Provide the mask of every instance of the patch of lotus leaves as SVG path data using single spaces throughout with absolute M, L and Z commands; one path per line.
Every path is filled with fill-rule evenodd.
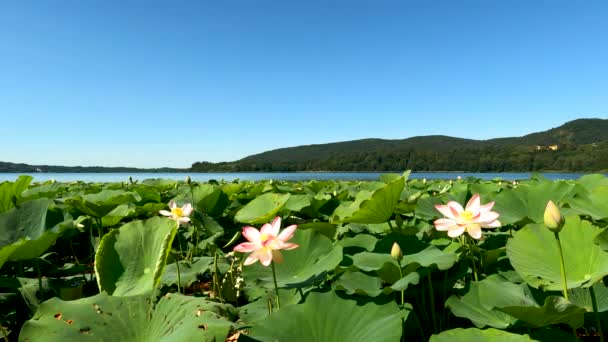
M 527 335 L 520 335 L 490 328 L 484 330 L 472 328 L 466 329 L 459 328 L 445 331 L 440 334 L 431 336 L 430 342 L 462 342 L 481 341 L 504 342 L 526 342 L 535 341 Z
M 504 225 L 512 224 L 527 219 L 537 223 L 542 223 L 545 207 L 550 199 L 555 203 L 559 203 L 563 200 L 567 200 L 574 195 L 576 189 L 575 184 L 562 181 L 550 181 L 532 182 L 522 183 L 514 189 L 507 191 L 502 191 L 493 199 L 496 203 L 493 210 L 500 213 L 500 222 Z
M 64 301 L 54 298 L 42 304 L 31 320 L 26 322 L 22 329 L 19 337 L 19 341 L 200 341 L 224 341 L 234 324 L 222 317 L 230 315 L 234 309 L 230 306 L 211 302 L 199 297 L 190 297 L 177 294 L 164 295 L 157 304 L 152 304 L 150 295 L 144 295 L 125 297 L 116 297 L 102 293 L 95 296 L 73 301 Z
M 41 255 L 66 231 L 74 228 L 74 222 L 70 219 L 64 219 L 63 213 L 59 209 L 54 207 L 53 201 L 49 199 L 44 198 L 25 202 L 18 207 L 12 208 L 0 215 L 0 268 L 8 260 L 12 261 L 33 259 Z
M 199 275 L 202 275 L 212 269 L 214 262 L 214 258 L 204 256 L 202 257 L 195 257 L 192 262 L 185 260 L 179 261 L 180 275 L 178 279 L 177 264 L 174 262 L 166 265 L 166 268 L 161 279 L 160 284 L 168 286 L 176 285 L 179 279 L 181 279 L 180 287 L 186 287 L 197 281 Z
M 154 217 L 144 221 L 133 221 L 111 231 L 103 237 L 96 255 L 95 270 L 100 291 L 104 291 L 115 296 L 130 296 L 148 293 L 158 286 L 165 267 L 166 260 L 170 252 L 170 247 L 176 233 L 176 225 L 175 221 L 162 217 Z
M 469 291 L 462 298 L 452 295 L 446 302 L 446 306 L 450 308 L 453 314 L 458 317 L 469 318 L 479 329 L 488 326 L 504 329 L 512 325 L 518 320 L 524 322 L 533 327 L 540 327 L 563 323 L 567 324 L 576 329 L 584 324 L 584 314 L 586 310 L 573 304 L 562 297 L 550 296 L 546 298 L 543 306 L 539 306 L 525 284 L 518 285 L 504 280 L 499 275 L 492 275 L 479 282 L 471 282 Z
M 275 264 L 276 270 L 277 282 L 280 287 L 300 287 L 323 278 L 326 273 L 334 270 L 342 260 L 342 246 L 334 246 L 329 238 L 313 230 L 296 230 L 295 236 L 289 241 L 299 244 L 301 247 L 291 250 L 280 251 L 284 257 L 284 262 Z M 258 261 L 255 264 L 243 267 L 243 275 L 247 284 L 259 284 L 265 287 L 274 287 L 271 267 L 263 267 Z
M 355 201 L 346 205 L 342 205 L 336 208 L 332 221 L 337 222 L 342 222 L 365 223 L 370 224 L 387 222 L 393 214 L 398 202 L 405 183 L 404 177 L 401 177 L 391 182 L 372 192 L 368 191 L 359 191 Z
M 66 204 L 75 208 L 88 215 L 99 218 L 103 217 L 120 205 L 132 202 L 138 202 L 141 200 L 141 196 L 136 192 L 130 192 L 122 190 L 102 190 L 101 192 L 66 198 L 65 202 Z
M 530 286 L 550 291 L 558 291 L 562 289 L 561 283 L 560 258 L 554 234 L 543 225 L 537 224 L 530 224 L 514 233 L 514 237 L 507 242 L 507 254 L 513 267 Z M 577 216 L 566 216 L 565 224 L 559 236 L 561 241 L 565 262 L 565 268 L 568 288 L 589 287 L 608 274 L 608 253 L 594 242 L 595 238 L 602 230 L 587 221 L 583 221 Z
M 388 342 L 400 340 L 402 330 L 401 326 L 403 314 L 394 301 L 383 304 L 378 304 L 374 302 L 359 304 L 354 300 L 341 298 L 333 292 L 326 293 L 310 293 L 302 304 L 287 306 L 257 324 L 250 329 L 249 336 L 255 340 L 262 341 L 289 341 L 293 342 L 326 341 L 341 341 L 358 342 L 381 341 Z

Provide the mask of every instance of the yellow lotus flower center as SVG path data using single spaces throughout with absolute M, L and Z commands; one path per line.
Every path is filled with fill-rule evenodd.
M 471 212 L 466 210 L 461 213 L 460 212 L 460 217 L 464 220 L 468 221 L 472 219 L 474 216 L 475 215 Z
M 183 216 L 183 212 L 182 208 L 173 208 L 172 210 L 171 208 L 171 213 L 176 216 L 181 217 Z
M 269 234 L 264 233 L 262 234 L 261 234 L 260 238 L 263 244 L 265 242 L 269 239 L 269 236 L 270 238 Z

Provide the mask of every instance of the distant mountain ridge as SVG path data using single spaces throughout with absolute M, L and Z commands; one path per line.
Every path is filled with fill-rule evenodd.
M 249 156 L 237 161 L 218 163 L 199 162 L 192 165 L 192 170 L 204 172 L 257 171 L 382 171 L 410 169 L 417 171 L 469 171 L 473 172 L 534 171 L 608 171 L 608 119 L 577 119 L 546 131 L 529 134 L 521 137 L 511 137 L 482 140 L 465 139 L 440 135 L 419 136 L 398 140 L 370 139 L 282 148 Z
M 415 171 L 519 172 L 545 171 L 582 172 L 608 172 L 608 119 L 577 119 L 546 131 L 533 133 L 524 136 L 479 140 L 460 138 L 441 135 L 417 136 L 405 139 L 388 140 L 384 139 L 368 139 L 282 148 L 248 156 L 237 161 L 216 163 L 206 162 L 195 162 L 190 169 L 164 168 L 147 169 L 127 167 L 100 167 L 31 165 L 0 162 L 0 172 L 34 173 L 39 172 L 206 172 L 281 172 L 304 171 L 400 171 L 408 169 Z

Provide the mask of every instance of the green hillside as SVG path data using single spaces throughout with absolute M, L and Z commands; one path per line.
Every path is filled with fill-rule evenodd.
M 422 136 L 399 140 L 367 139 L 351 141 L 284 148 L 249 156 L 238 161 L 219 163 L 197 162 L 192 165 L 192 170 L 204 172 L 217 171 L 385 171 L 409 169 L 416 171 L 469 171 L 473 172 L 534 171 L 608 171 L 608 119 L 579 119 L 567 123 L 559 127 L 519 137 L 502 138 L 487 140 L 476 140 L 442 136 Z

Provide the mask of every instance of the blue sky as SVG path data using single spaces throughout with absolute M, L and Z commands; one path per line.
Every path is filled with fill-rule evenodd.
M 160 166 L 187 167 L 196 161 L 227 161 L 281 147 L 369 138 L 400 139 L 420 135 L 440 134 L 479 139 L 521 135 L 554 127 L 579 117 L 608 118 L 608 30 L 606 1 L 563 1 L 343 0 L 141 1 L 15 0 L 0 2 L 0 120 L 2 124 L 0 161 L 40 164 L 156 167 Z

